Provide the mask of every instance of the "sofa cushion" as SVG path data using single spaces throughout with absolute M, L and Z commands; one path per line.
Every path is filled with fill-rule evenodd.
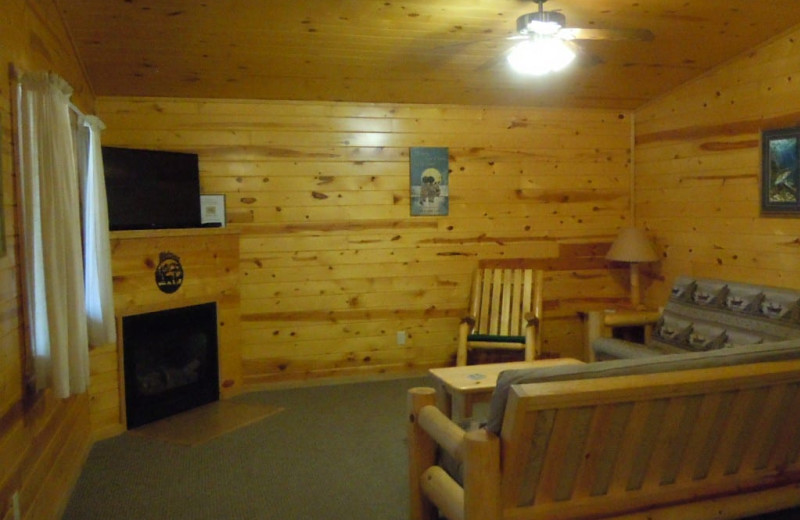
M 720 308 L 724 306 L 728 293 L 727 283 L 723 281 L 713 280 L 696 280 L 695 288 L 691 299 L 693 303 L 708 307 Z
M 749 345 L 756 345 L 764 342 L 764 339 L 760 335 L 746 331 L 728 329 L 726 332 L 726 338 L 724 348 Z
M 776 289 L 765 289 L 763 292 L 763 298 L 760 304 L 760 312 L 763 316 L 771 319 L 784 320 L 799 323 L 800 319 L 799 304 L 800 297 L 795 291 Z
M 763 290 L 760 287 L 747 284 L 733 283 L 728 283 L 728 292 L 723 306 L 730 311 L 751 314 L 758 314 L 760 311 L 760 305 L 764 298 Z
M 687 339 L 687 349 L 694 351 L 705 351 L 718 349 L 723 347 L 727 339 L 727 330 L 713 323 L 707 322 L 697 322 L 692 324 L 692 330 Z
M 699 279 L 693 280 L 686 277 L 679 277 L 675 282 L 670 298 L 664 309 L 665 314 L 671 314 L 693 322 L 697 319 L 719 323 L 725 326 L 732 326 L 741 330 L 758 330 L 764 339 L 783 339 L 800 336 L 800 291 L 790 289 L 770 287 L 708 279 Z
M 665 311 L 656 324 L 653 331 L 653 336 L 657 339 L 664 342 L 680 345 L 686 344 L 693 329 L 693 325 L 691 321 L 679 317 Z
M 666 310 L 653 329 L 652 346 L 659 347 L 662 343 L 682 350 L 693 351 L 704 351 L 722 348 L 728 340 L 727 329 L 715 322 L 702 320 L 690 320 Z M 762 339 L 757 336 L 757 340 Z
M 605 337 L 599 337 L 592 344 L 592 348 L 594 355 L 596 361 L 604 361 L 618 359 L 638 358 L 654 356 L 661 356 L 665 354 L 678 354 L 686 352 L 685 350 L 659 342 L 652 341 L 646 344 L 637 343 L 621 339 Z
M 692 279 L 684 276 L 680 276 L 675 279 L 671 291 L 670 300 L 679 301 L 691 301 L 696 285 L 695 281 Z
M 654 356 L 632 359 L 622 359 L 597 363 L 561 365 L 538 368 L 508 370 L 500 373 L 490 404 L 486 430 L 499 435 L 501 428 L 510 386 L 517 384 L 599 378 L 604 377 L 655 373 L 736 365 L 748 363 L 800 359 L 800 338 L 785 341 L 720 349 L 706 352 L 694 352 L 665 356 Z

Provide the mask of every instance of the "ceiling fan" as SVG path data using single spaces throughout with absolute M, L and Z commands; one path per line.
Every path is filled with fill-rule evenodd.
M 644 29 L 622 29 L 578 28 L 566 27 L 566 16 L 557 11 L 544 11 L 544 5 L 547 0 L 533 0 L 538 6 L 538 11 L 521 15 L 516 21 L 517 35 L 510 37 L 509 40 L 522 40 L 509 51 L 507 58 L 513 69 L 521 73 L 533 75 L 542 75 L 561 70 L 571 63 L 579 51 L 574 42 L 580 40 L 609 40 L 614 41 L 627 40 L 650 41 L 654 37 L 651 31 Z

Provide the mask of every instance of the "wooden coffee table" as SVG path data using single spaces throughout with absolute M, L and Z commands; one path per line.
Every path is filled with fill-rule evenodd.
M 452 418 L 461 419 L 471 417 L 474 403 L 489 401 L 496 384 L 498 376 L 504 370 L 527 368 L 540 368 L 557 365 L 582 364 L 580 360 L 568 358 L 558 358 L 525 362 L 515 362 L 449 367 L 437 368 L 428 370 L 435 377 L 437 388 L 437 405 L 447 415 Z

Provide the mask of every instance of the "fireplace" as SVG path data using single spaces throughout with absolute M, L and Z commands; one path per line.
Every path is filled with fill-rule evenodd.
M 124 378 L 127 427 L 131 429 L 219 399 L 219 385 L 217 319 L 216 303 L 208 303 L 128 316 L 122 318 Z

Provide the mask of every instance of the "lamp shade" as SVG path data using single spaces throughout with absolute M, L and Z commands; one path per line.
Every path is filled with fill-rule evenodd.
M 519 73 L 538 76 L 562 70 L 572 62 L 576 55 L 568 43 L 558 38 L 545 35 L 537 35 L 529 39 L 518 43 L 510 52 L 507 59 L 512 68 Z
M 652 243 L 642 229 L 638 228 L 625 228 L 620 230 L 619 234 L 606 255 L 606 259 L 616 261 L 633 263 L 644 262 L 654 262 L 659 260 L 659 256 L 654 249 Z

